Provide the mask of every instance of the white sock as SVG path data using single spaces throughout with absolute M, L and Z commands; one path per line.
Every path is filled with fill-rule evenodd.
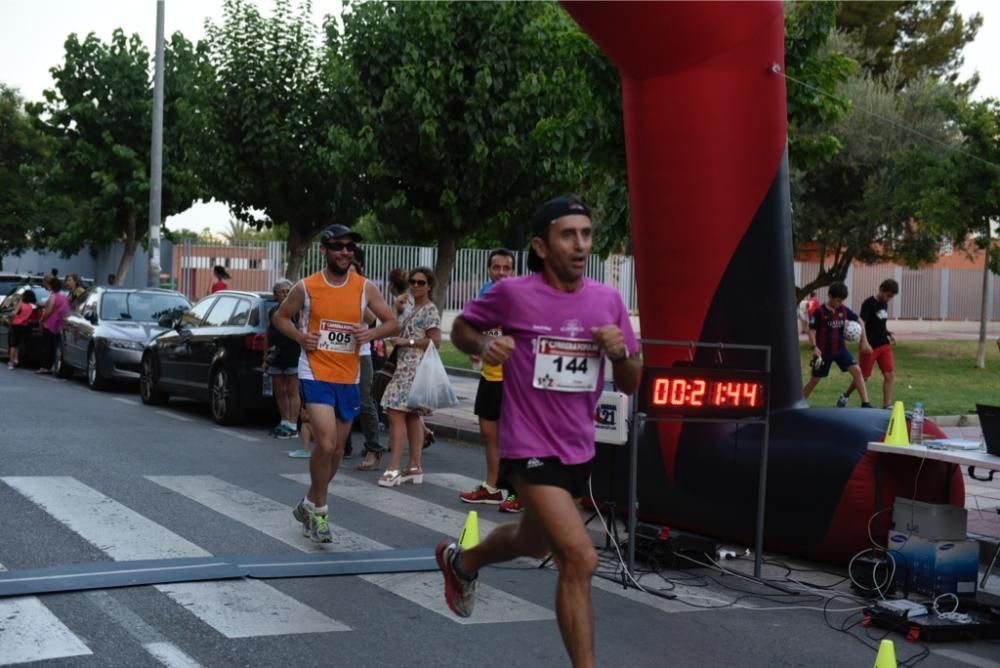
M 303 505 L 306 509 L 311 510 L 315 512 L 317 509 L 315 505 L 307 498 L 309 497 L 305 497 L 303 501 Z
M 328 507 L 329 506 L 325 505 L 321 507 L 316 506 L 314 511 L 318 514 L 327 514 L 328 512 Z
M 282 420 L 280 424 L 285 426 L 292 430 L 295 430 L 296 424 L 293 422 L 286 420 Z

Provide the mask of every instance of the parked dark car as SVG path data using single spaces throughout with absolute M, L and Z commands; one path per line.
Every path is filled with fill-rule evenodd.
M 28 330 L 19 347 L 18 356 L 21 364 L 39 363 L 42 358 L 42 339 L 40 325 L 40 320 L 42 309 L 50 294 L 48 289 L 39 282 L 28 281 L 18 284 L 0 303 L 0 355 L 7 359 L 9 348 L 9 333 L 11 321 L 18 311 L 21 304 L 21 297 L 26 290 L 32 290 L 36 296 L 37 306 L 27 324 Z
M 153 288 L 141 290 L 97 287 L 92 289 L 81 298 L 64 321 L 54 369 L 57 375 L 64 378 L 72 376 L 75 370 L 85 370 L 88 386 L 95 390 L 105 389 L 112 380 L 137 380 L 139 376 L 142 353 L 149 340 L 166 329 L 158 324 L 163 319 L 178 320 L 191 306 L 191 302 L 180 292 Z
M 272 396 L 265 396 L 262 366 L 267 344 L 267 314 L 276 304 L 272 294 L 226 290 L 217 292 L 200 300 L 176 321 L 163 320 L 160 324 L 170 328 L 151 340 L 143 354 L 140 373 L 140 395 L 143 403 L 154 405 L 165 403 L 171 394 L 209 402 L 213 419 L 220 424 L 233 424 L 242 422 L 249 411 L 275 411 Z
M 10 293 L 15 287 L 31 279 L 32 277 L 26 274 L 0 272 L 0 298 L 4 297 Z

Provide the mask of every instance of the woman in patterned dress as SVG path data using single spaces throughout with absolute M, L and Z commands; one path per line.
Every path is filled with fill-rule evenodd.
M 441 346 L 440 312 L 429 298 L 436 281 L 432 271 L 426 267 L 417 267 L 409 273 L 409 289 L 413 299 L 413 307 L 403 321 L 401 335 L 390 339 L 391 343 L 399 348 L 396 370 L 383 396 L 381 404 L 388 414 L 390 433 L 390 459 L 387 469 L 378 480 L 379 486 L 392 487 L 405 482 L 422 483 L 423 475 L 421 460 L 424 438 L 423 416 L 430 411 L 410 409 L 407 405 L 410 389 L 423 353 L 429 345 Z M 408 437 L 409 443 L 408 467 L 400 469 L 404 442 Z

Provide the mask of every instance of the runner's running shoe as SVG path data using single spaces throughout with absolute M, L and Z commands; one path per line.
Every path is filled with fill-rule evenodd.
M 310 535 L 310 521 L 309 512 L 304 504 L 304 500 L 300 500 L 298 504 L 293 509 L 293 517 L 303 525 L 303 535 L 309 537 Z
M 523 511 L 523 507 L 521 501 L 514 494 L 510 494 L 499 506 L 499 511 L 507 513 L 519 513 Z
M 476 577 L 470 580 L 459 575 L 454 566 L 454 560 L 462 550 L 458 545 L 445 539 L 438 544 L 435 554 L 438 566 L 444 577 L 444 589 L 446 601 L 450 609 L 457 615 L 461 617 L 470 617 L 474 608 L 476 587 Z
M 849 398 L 841 394 L 836 401 L 836 407 L 841 408 L 848 406 Z
M 480 504 L 500 504 L 504 499 L 501 490 L 489 487 L 485 482 L 472 491 L 460 493 L 460 500 L 467 503 Z
M 310 538 L 313 542 L 320 543 L 328 543 L 332 542 L 332 537 L 328 521 L 328 517 L 327 513 L 320 513 L 310 512 Z
M 289 427 L 285 425 L 281 425 L 276 429 L 275 436 L 276 438 L 284 440 L 296 438 L 299 436 L 298 430 Z

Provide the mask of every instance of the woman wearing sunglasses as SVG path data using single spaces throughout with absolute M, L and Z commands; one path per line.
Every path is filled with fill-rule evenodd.
M 431 345 L 439 347 L 441 339 L 441 320 L 439 311 L 429 297 L 436 281 L 431 268 L 417 267 L 409 273 L 409 290 L 413 298 L 413 308 L 405 318 L 400 336 L 389 338 L 390 342 L 399 348 L 396 370 L 383 396 L 381 404 L 387 413 L 389 422 L 390 458 L 387 469 L 377 481 L 380 486 L 391 487 L 407 482 L 418 484 L 423 482 L 422 453 L 425 435 L 422 417 L 429 411 L 408 409 L 407 401 L 417 368 L 425 350 Z M 409 459 L 405 468 L 401 468 L 404 441 L 409 439 Z

